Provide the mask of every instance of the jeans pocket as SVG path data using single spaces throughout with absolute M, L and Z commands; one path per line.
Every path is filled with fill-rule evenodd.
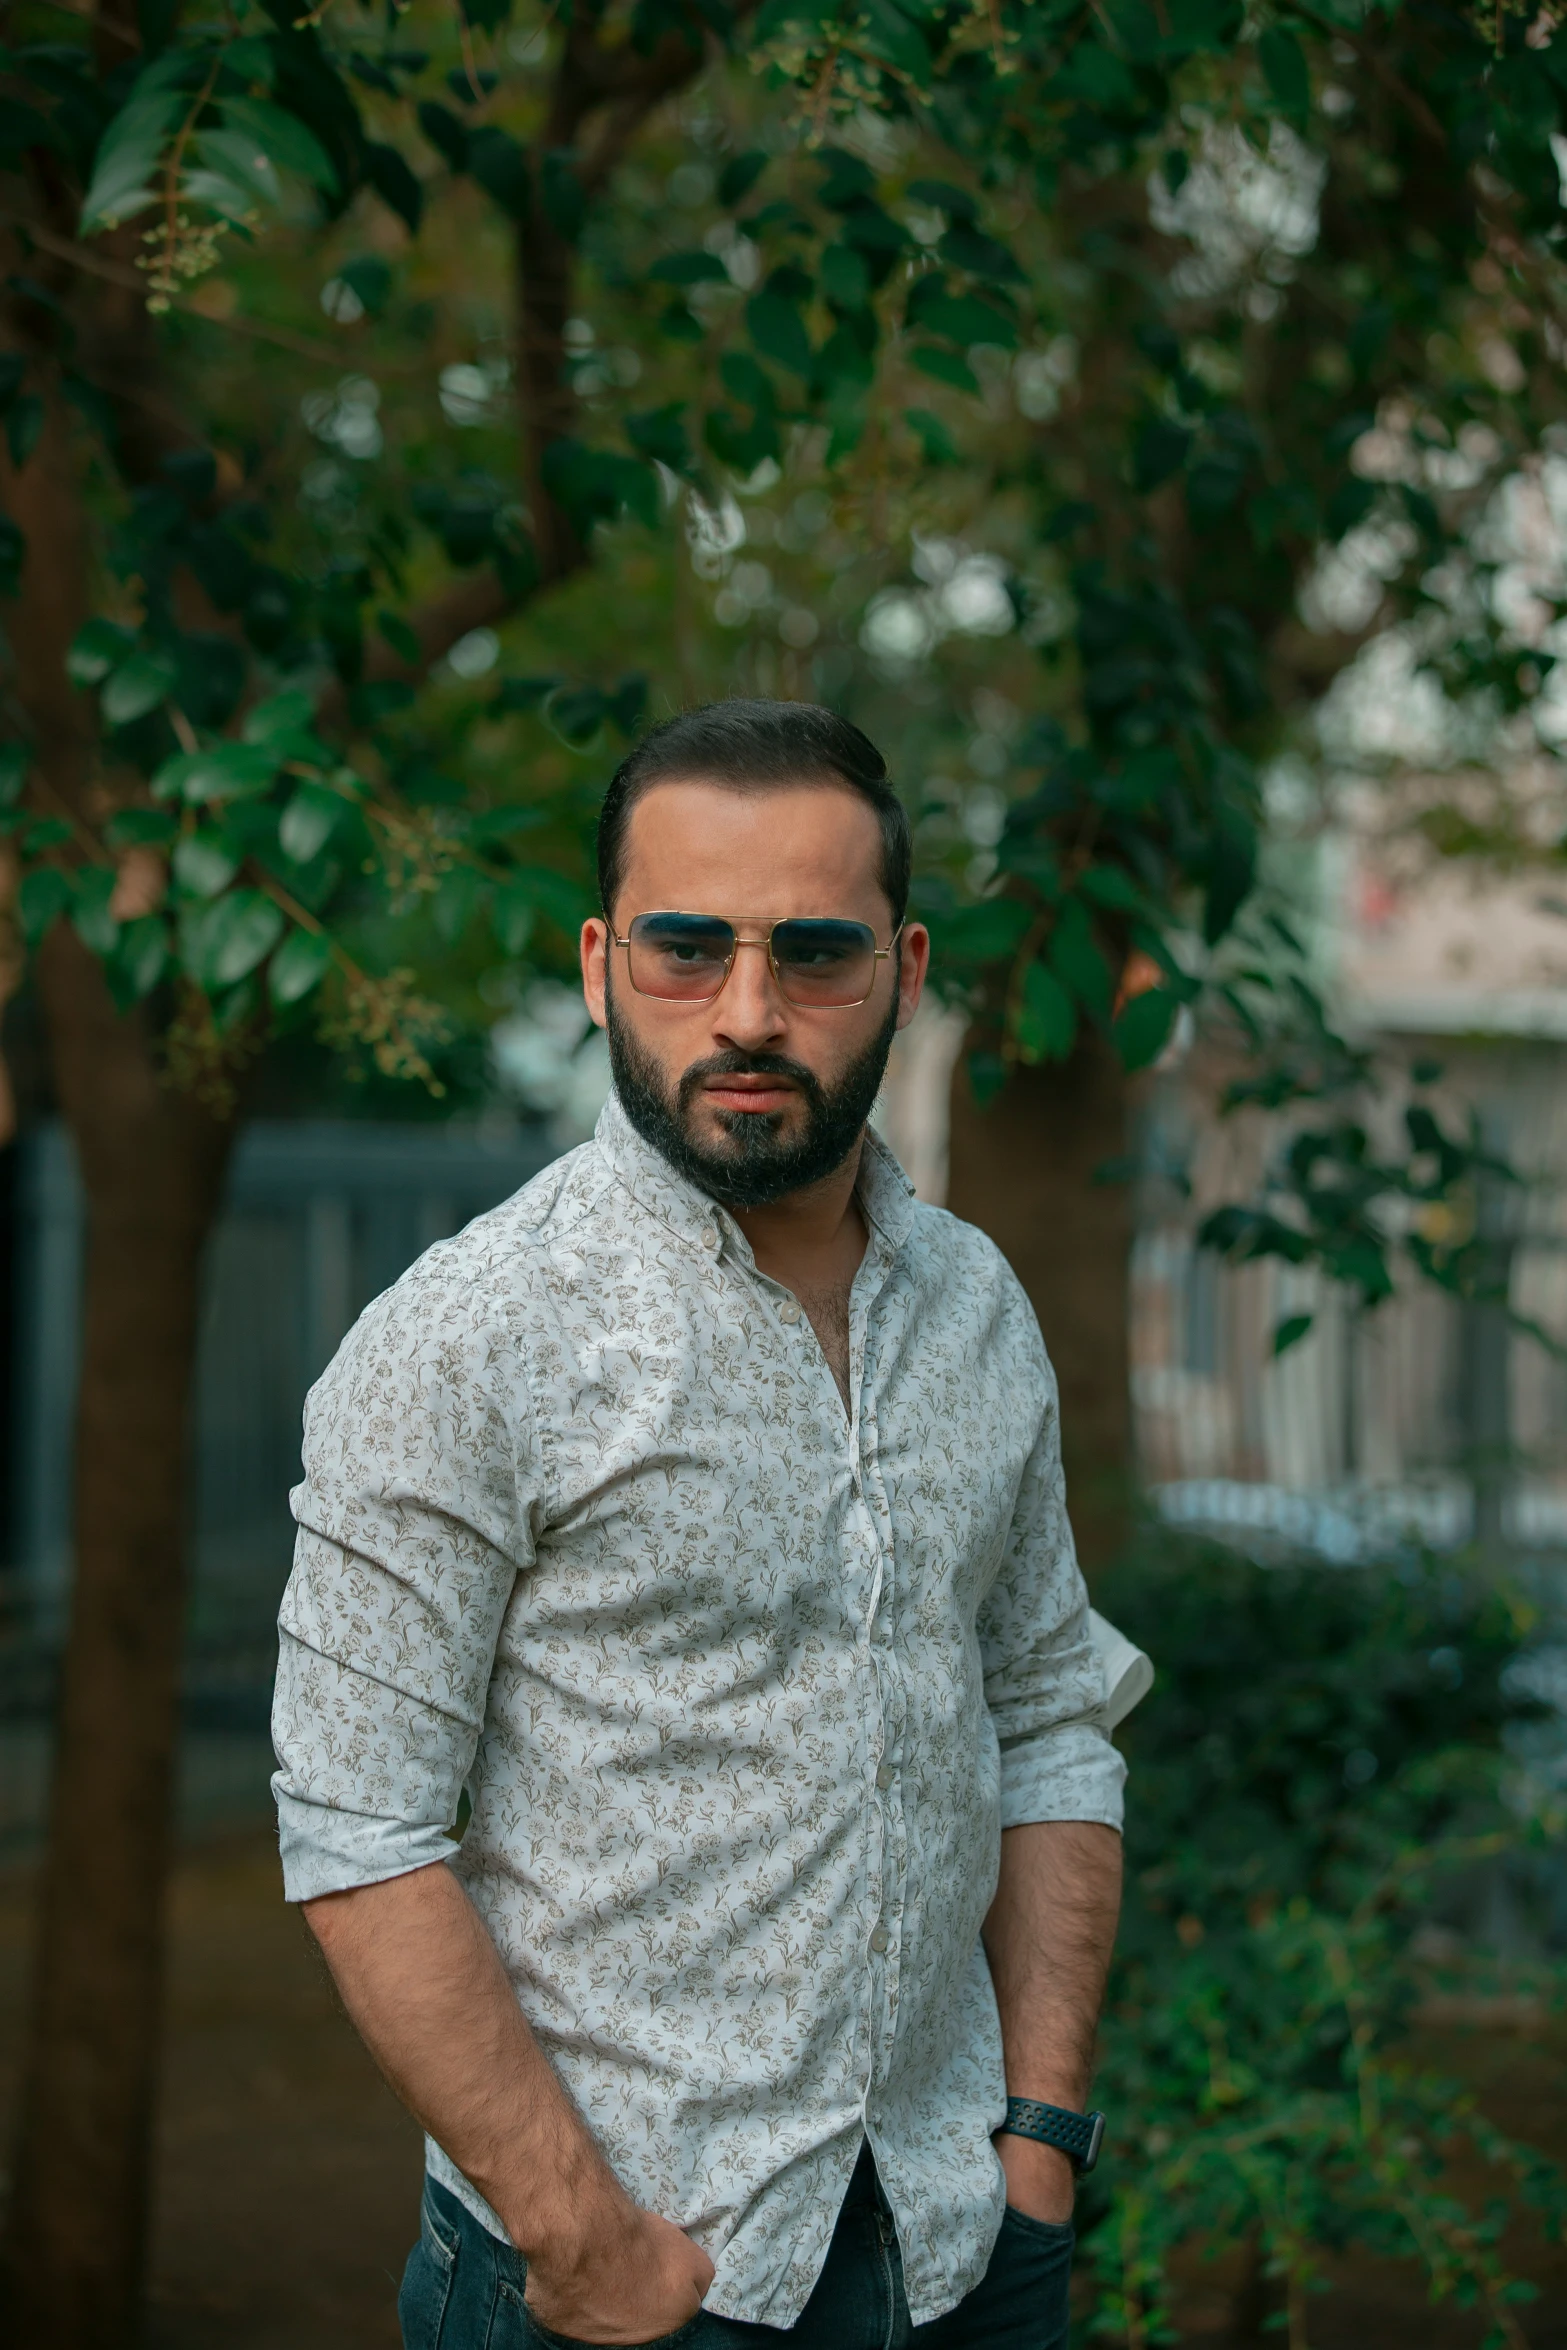
M 1055 2222 L 1042 2220 L 1008 2205 L 1005 2207 L 1003 2224 L 1043 2242 L 1059 2247 L 1063 2243 L 1069 2246 L 1075 2243 L 1075 2229 L 1072 2222 Z
M 503 2297 L 516 2300 L 523 2316 L 528 2343 L 540 2345 L 540 2350 L 605 2350 L 605 2346 L 586 2344 L 578 2338 L 561 2335 L 541 2323 L 512 2286 L 502 2284 Z M 700 2310 L 680 2328 L 641 2344 L 621 2346 L 621 2350 L 686 2350 L 686 2345 L 696 2345 L 703 2322 L 703 2314 Z
M 396 2304 L 404 2350 L 439 2350 L 442 2330 L 456 2275 L 459 2246 L 458 2232 L 437 2213 L 427 2192 L 422 2200 L 420 2237 L 409 2255 Z

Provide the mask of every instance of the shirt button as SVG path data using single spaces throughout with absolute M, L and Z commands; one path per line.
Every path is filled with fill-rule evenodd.
M 879 1923 L 872 1932 L 869 1938 L 869 1946 L 872 1952 L 879 1955 L 887 1950 L 890 1938 L 887 1928 Z
M 782 1303 L 779 1310 L 781 1320 L 786 1324 L 792 1325 L 798 1322 L 801 1310 L 797 1301 L 792 1298 Z
M 876 1774 L 876 1786 L 883 1791 L 890 1789 L 893 1783 L 895 1774 L 891 1764 L 884 1762 L 879 1767 Z
M 703 1228 L 701 1236 L 702 1246 L 709 1251 L 716 1251 L 720 1245 L 719 1234 L 711 1225 Z

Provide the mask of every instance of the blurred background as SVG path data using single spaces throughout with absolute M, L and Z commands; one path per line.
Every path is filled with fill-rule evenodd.
M 1567 1804 L 1567 698 L 1565 35 L 1550 12 L 1160 5 L 508 5 L 80 9 L 26 0 L 0 53 L 3 730 L 0 771 L 0 2107 L 8 2147 L 5 2306 L 21 2350 L 391 2349 L 421 2152 L 278 1894 L 266 1726 L 304 1396 L 361 1309 L 420 1255 L 592 1133 L 608 1074 L 573 977 L 599 801 L 618 758 L 657 716 L 727 693 L 824 700 L 870 732 L 908 803 L 936 983 L 893 1056 L 876 1119 L 925 1198 L 984 1225 L 1017 1265 L 1060 1374 L 1072 1517 L 1096 1602 L 1154 1657 L 1156 1687 L 1120 1735 L 1132 1762 L 1128 1908 L 1103 2041 L 1112 2153 L 1080 2205 L 1082 2338 L 1248 2345 L 1566 2345 Z

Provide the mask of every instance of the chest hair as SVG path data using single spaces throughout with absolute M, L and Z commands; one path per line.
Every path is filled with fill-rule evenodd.
M 801 1304 L 815 1331 L 847 1412 L 850 1408 L 849 1333 L 849 1310 L 850 1284 L 818 1288 L 801 1286 L 797 1292 Z

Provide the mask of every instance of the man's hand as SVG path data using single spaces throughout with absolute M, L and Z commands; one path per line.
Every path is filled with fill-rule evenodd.
M 368 1887 L 318 1898 L 306 1910 L 352 2018 L 397 2093 L 497 2213 L 528 2265 L 526 2300 L 544 2326 L 576 2341 L 608 2345 L 642 2344 L 679 2329 L 698 2311 L 713 2276 L 712 2262 L 681 2229 L 639 2207 L 627 2194 L 535 2041 L 481 1919 L 447 1866 L 435 1864 Z
M 529 2261 L 525 2299 L 542 2325 L 577 2342 L 606 2345 L 643 2344 L 677 2330 L 697 2313 L 714 2274 L 712 2261 L 681 2229 L 628 2202 L 618 2221 L 605 2214 L 606 2225 L 585 2228 L 575 2244 L 535 2253 Z
M 1032 2218 L 1065 2225 L 1071 2222 L 1075 2199 L 1076 2172 L 1069 2158 L 1057 2148 L 1002 2132 L 993 2141 L 1006 2178 L 1006 2199 L 1008 2206 Z

